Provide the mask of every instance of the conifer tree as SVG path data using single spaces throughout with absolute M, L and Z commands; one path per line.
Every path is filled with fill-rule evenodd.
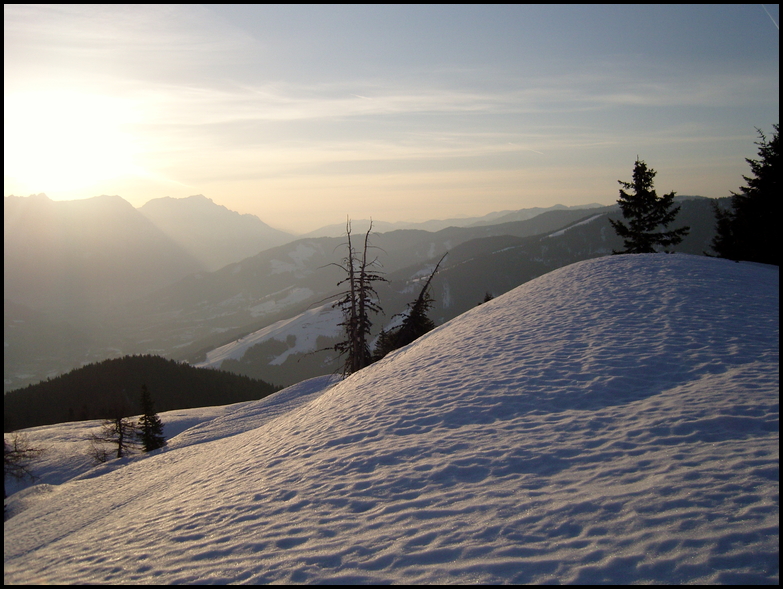
M 757 142 L 760 160 L 746 158 L 754 177 L 742 176 L 748 185 L 740 188 L 740 194 L 732 192 L 731 211 L 722 211 L 714 204 L 717 226 L 717 233 L 711 245 L 719 257 L 735 260 L 752 261 L 780 265 L 779 229 L 780 221 L 780 199 L 779 176 L 780 170 L 779 125 L 775 124 L 773 137 L 768 141 L 762 131 L 757 129 L 761 140 Z
M 478 303 L 478 307 L 479 306 L 494 299 L 494 296 L 488 291 L 486 291 L 485 294 L 484 299 Z
M 665 228 L 673 222 L 681 206 L 672 208 L 675 192 L 667 194 L 659 198 L 653 188 L 653 178 L 657 173 L 643 162 L 637 159 L 633 173 L 633 182 L 618 181 L 625 191 L 621 187 L 618 202 L 627 225 L 623 221 L 609 219 L 618 236 L 624 239 L 624 250 L 616 253 L 656 253 L 656 246 L 667 247 L 679 244 L 689 232 L 689 227 L 684 227 L 670 231 L 655 231 L 659 226 Z M 634 191 L 628 194 L 625 190 Z
M 427 315 L 434 301 L 429 292 L 431 282 L 447 254 L 443 255 L 422 288 L 416 300 L 408 305 L 408 311 L 401 325 L 388 331 L 383 330 L 379 336 L 374 353 L 374 360 L 379 360 L 392 351 L 405 346 L 411 343 L 434 328 L 435 324 Z
M 149 452 L 165 446 L 166 442 L 163 433 L 163 425 L 159 417 L 154 410 L 154 403 L 146 385 L 142 385 L 141 402 L 142 413 L 138 423 L 138 434 L 144 452 Z

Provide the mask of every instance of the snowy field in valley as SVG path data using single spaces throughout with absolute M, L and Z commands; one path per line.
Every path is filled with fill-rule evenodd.
M 44 470 L 53 478 L 13 494 L 4 528 L 5 583 L 770 583 L 779 583 L 779 271 L 774 267 L 693 256 L 661 254 L 607 257 L 578 263 L 547 274 L 466 313 L 378 363 L 330 387 L 328 379 L 310 380 L 261 401 L 163 414 L 173 438 L 164 452 L 90 469 L 56 450 L 95 422 L 28 429 L 31 439 L 54 439 Z

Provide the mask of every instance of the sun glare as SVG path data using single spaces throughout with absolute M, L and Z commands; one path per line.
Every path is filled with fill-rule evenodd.
M 135 118 L 133 105 L 127 100 L 93 94 L 59 90 L 47 91 L 21 92 L 4 97 L 4 183 L 20 192 L 46 192 L 50 194 L 78 192 L 105 180 L 142 172 L 134 162 L 134 138 L 124 129 Z

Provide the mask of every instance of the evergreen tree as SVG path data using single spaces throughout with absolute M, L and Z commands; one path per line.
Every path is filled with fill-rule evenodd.
M 778 265 L 780 260 L 779 233 L 780 207 L 779 179 L 780 165 L 779 136 L 779 125 L 775 124 L 773 137 L 768 141 L 762 131 L 757 129 L 761 140 L 757 142 L 760 160 L 745 158 L 750 166 L 753 177 L 742 176 L 748 185 L 740 188 L 740 194 L 732 192 L 731 210 L 724 211 L 713 205 L 717 223 L 717 234 L 712 243 L 712 247 L 719 257 Z
M 672 208 L 675 192 L 667 194 L 659 198 L 653 188 L 653 178 L 657 173 L 643 162 L 637 159 L 633 173 L 633 182 L 618 181 L 625 190 L 620 189 L 620 197 L 617 201 L 628 224 L 610 219 L 610 222 L 618 235 L 624 239 L 624 250 L 616 253 L 656 253 L 655 246 L 667 247 L 679 244 L 689 232 L 689 227 L 684 227 L 670 231 L 654 231 L 660 226 L 665 228 L 673 222 L 681 206 Z M 626 190 L 634 191 L 628 194 Z
M 408 311 L 401 325 L 388 331 L 383 330 L 379 336 L 374 353 L 374 360 L 379 360 L 392 351 L 408 345 L 435 327 L 435 323 L 427 316 L 434 300 L 429 293 L 429 288 L 432 280 L 447 254 L 444 254 L 422 288 L 419 295 L 415 301 L 408 304 Z
M 165 446 L 166 442 L 163 433 L 163 425 L 159 417 L 155 412 L 152 398 L 145 383 L 142 387 L 141 400 L 142 414 L 138 423 L 138 434 L 144 452 L 149 452 Z
M 485 295 L 483 300 L 479 302 L 477 306 L 479 306 L 494 299 L 494 296 L 489 291 L 485 291 Z
M 347 283 L 347 290 L 341 294 L 341 298 L 333 305 L 342 309 L 344 320 L 338 325 L 343 326 L 346 338 L 331 348 L 346 356 L 343 371 L 346 375 L 356 372 L 372 363 L 372 355 L 369 348 L 368 341 L 372 324 L 369 316 L 370 312 L 377 313 L 382 311 L 373 283 L 379 281 L 388 281 L 379 274 L 371 269 L 378 265 L 377 257 L 372 260 L 368 259 L 369 239 L 372 228 L 372 221 L 364 239 L 364 245 L 360 256 L 354 248 L 352 242 L 350 220 L 347 220 L 346 228 L 348 253 L 340 264 L 334 264 L 346 272 L 346 278 L 338 282 L 338 286 Z

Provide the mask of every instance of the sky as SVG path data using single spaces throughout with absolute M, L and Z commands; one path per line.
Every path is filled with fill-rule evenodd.
M 757 156 L 757 127 L 769 135 L 779 119 L 779 5 L 611 6 L 53 6 L 4 5 L 4 195 L 45 193 L 55 201 L 117 193 L 137 207 L 154 198 L 202 194 L 235 211 L 254 214 L 276 228 L 302 233 L 350 217 L 391 221 L 419 221 L 541 206 L 615 202 L 619 180 L 629 180 L 637 156 L 658 172 L 657 191 L 720 197 L 738 189 L 749 170 L 744 158 Z

